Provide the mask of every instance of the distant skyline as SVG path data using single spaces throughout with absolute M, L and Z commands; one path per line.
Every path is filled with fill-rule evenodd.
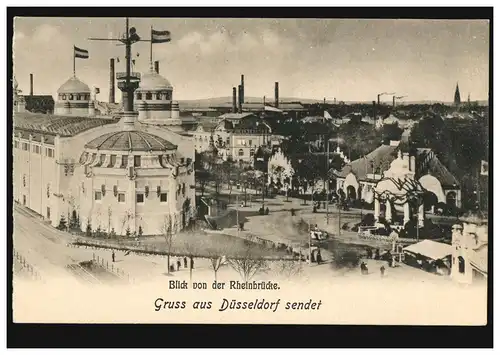
M 160 74 L 168 79 L 174 87 L 174 100 L 186 100 L 228 96 L 232 95 L 232 87 L 239 85 L 241 73 L 245 75 L 245 96 L 265 97 L 271 102 L 274 97 L 274 81 L 280 82 L 280 96 L 309 99 L 347 101 L 373 101 L 379 92 L 395 92 L 400 96 L 407 95 L 402 101 L 435 101 L 452 102 L 457 81 L 464 102 L 469 94 L 472 101 L 488 99 L 489 79 L 489 23 L 485 20 L 371 20 L 325 19 L 216 19 L 130 18 L 130 23 L 143 39 L 149 39 L 151 26 L 157 30 L 170 30 L 172 35 L 172 42 L 153 45 L 153 60 L 160 60 Z M 89 37 L 116 38 L 125 31 L 125 18 L 33 18 L 21 17 L 15 19 L 14 44 L 14 74 L 23 94 L 29 94 L 29 73 L 34 74 L 34 94 L 50 94 L 55 97 L 58 87 L 73 75 L 73 45 L 89 51 L 90 59 L 76 59 L 76 76 L 91 87 L 100 87 L 99 101 L 107 101 L 109 94 L 109 58 L 120 58 L 116 71 L 124 71 L 124 47 L 115 42 L 89 41 Z M 134 71 L 149 71 L 149 43 L 143 42 L 133 45 L 132 51 L 136 64 Z M 121 101 L 121 92 L 116 88 L 116 101 Z

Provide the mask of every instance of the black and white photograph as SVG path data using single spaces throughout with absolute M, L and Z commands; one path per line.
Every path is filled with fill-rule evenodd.
M 8 154 L 12 163 L 7 180 L 12 199 L 10 243 L 13 323 L 90 324 L 215 324 L 485 326 L 488 321 L 488 279 L 491 274 L 491 191 L 489 171 L 491 156 L 491 18 L 476 19 L 395 18 L 334 18 L 294 18 L 170 17 L 168 8 L 146 17 L 120 11 L 124 17 L 60 16 L 17 16 L 13 17 L 9 111 Z

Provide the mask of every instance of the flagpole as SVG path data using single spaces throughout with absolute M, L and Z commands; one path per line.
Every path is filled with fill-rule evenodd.
M 76 71 L 75 67 L 76 68 L 75 64 L 76 60 L 75 50 L 74 48 L 73 55 L 73 75 L 76 76 Z
M 153 57 L 152 59 L 153 53 L 152 55 L 153 51 L 153 45 L 152 47 L 153 41 L 153 28 L 151 25 L 151 32 L 150 49 L 150 68 L 153 69 Z

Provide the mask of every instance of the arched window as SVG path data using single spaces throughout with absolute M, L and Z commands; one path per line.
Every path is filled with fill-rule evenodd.
M 73 100 L 74 99 L 73 94 L 70 94 L 69 96 L 69 100 Z
M 62 94 L 62 100 L 66 100 L 66 95 L 64 94 Z
M 156 95 L 156 99 L 159 100 L 163 99 L 162 98 L 162 97 L 161 93 L 157 93 Z
M 243 149 L 239 149 L 238 154 L 239 156 L 243 156 L 244 154 L 244 153 Z
M 137 93 L 137 97 L 136 95 L 137 100 L 142 100 L 142 93 Z
M 465 261 L 463 257 L 461 256 L 459 256 L 458 259 L 458 269 L 459 273 L 465 273 Z
M 81 100 L 81 96 L 83 96 L 79 94 L 77 95 L 76 96 L 76 100 Z
M 147 94 L 146 92 L 146 100 L 152 100 L 152 93 L 148 92 Z

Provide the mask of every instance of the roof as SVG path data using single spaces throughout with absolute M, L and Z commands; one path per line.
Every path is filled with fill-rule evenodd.
M 203 120 L 199 120 L 197 125 L 193 130 L 195 131 L 201 126 L 205 132 L 212 132 L 219 124 L 218 122 L 210 120 L 204 119 Z
M 341 171 L 340 176 L 345 177 L 352 172 L 356 176 L 358 180 L 366 179 L 368 173 L 372 173 L 372 161 L 375 168 L 382 167 L 386 170 L 390 167 L 390 163 L 395 157 L 391 154 L 399 147 L 388 145 L 381 145 L 373 151 L 368 154 L 364 157 L 358 159 L 345 166 Z
M 438 179 L 442 186 L 459 186 L 459 182 L 451 173 L 440 161 L 437 157 L 433 154 L 427 165 L 428 173 Z M 428 152 L 431 150 L 427 148 L 418 148 L 417 151 L 420 157 L 424 152 Z
M 270 106 L 266 106 L 268 105 L 264 106 L 264 110 L 267 111 L 275 112 L 280 113 L 284 112 L 283 111 L 274 107 Z
M 262 111 L 267 110 L 269 111 L 271 107 L 280 111 L 295 110 L 305 110 L 302 104 L 298 103 L 279 103 L 279 106 L 277 108 L 270 104 L 265 106 L 263 102 L 254 102 L 248 103 L 242 103 L 242 109 L 250 111 Z M 228 103 L 223 103 L 211 106 L 211 108 L 221 108 L 228 109 L 233 107 L 231 102 L 226 102 Z
M 31 132 L 35 132 L 55 135 L 59 135 L 65 137 L 74 136 L 87 130 L 108 124 L 113 124 L 119 121 L 115 119 L 91 117 L 64 116 L 26 112 L 19 113 L 20 112 L 14 114 L 14 128 L 18 130 L 25 130 Z
M 172 89 L 171 83 L 165 78 L 153 70 L 149 72 L 142 75 L 139 85 L 139 89 L 146 90 L 159 90 Z
M 105 134 L 91 141 L 85 145 L 85 148 L 101 150 L 126 151 L 160 151 L 176 149 L 178 147 L 173 144 L 160 137 L 145 132 L 135 131 L 122 131 L 120 132 L 114 132 Z
M 88 85 L 83 82 L 75 76 L 74 76 L 70 78 L 59 88 L 57 92 L 60 94 L 73 93 L 90 93 L 91 91 Z
M 251 116 L 254 116 L 254 114 L 249 112 L 245 112 L 243 113 L 227 113 L 220 116 L 219 117 L 219 118 L 224 119 L 240 119 Z
M 423 240 L 423 241 L 408 246 L 402 249 L 415 254 L 419 254 L 434 260 L 442 259 L 447 256 L 452 254 L 452 246 L 448 244 L 441 243 L 430 240 Z

